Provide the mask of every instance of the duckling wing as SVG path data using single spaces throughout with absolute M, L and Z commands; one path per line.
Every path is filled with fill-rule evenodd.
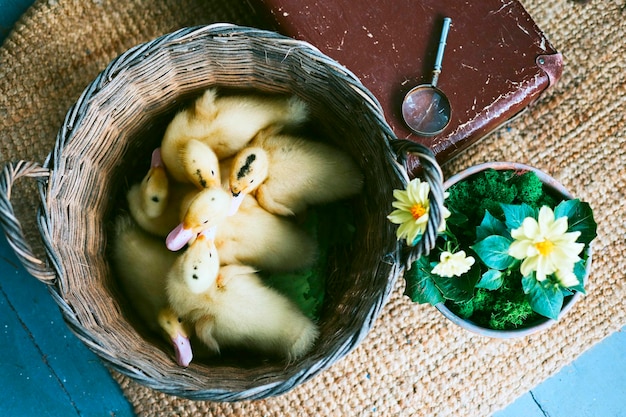
M 167 270 L 171 267 L 175 260 L 175 256 L 167 250 L 161 241 L 147 234 L 138 227 L 128 215 L 117 218 L 115 232 L 112 242 L 112 260 L 118 278 L 130 302 L 141 317 L 150 327 L 156 327 L 157 317 L 160 310 L 167 305 L 167 297 L 164 289 Z

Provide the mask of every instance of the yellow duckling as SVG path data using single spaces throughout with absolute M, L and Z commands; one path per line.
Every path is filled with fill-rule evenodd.
M 176 315 L 170 308 L 165 290 L 166 282 L 166 273 L 173 265 L 177 257 L 164 246 L 162 241 L 147 234 L 138 227 L 129 216 L 121 215 L 116 219 L 115 228 L 115 234 L 112 240 L 112 261 L 123 289 L 139 316 L 151 330 L 163 333 L 173 345 L 175 351 L 177 363 L 182 366 L 188 366 L 193 356 L 189 339 L 190 335 L 190 330 L 185 322 L 181 322 Z
M 132 186 L 126 194 L 130 214 L 143 230 L 160 237 L 165 237 L 180 222 L 181 212 L 181 206 L 196 193 L 197 189 L 189 184 L 176 182 L 169 179 L 163 165 L 160 155 L 160 149 L 153 151 L 151 168 L 141 182 Z
M 221 185 L 220 168 L 218 157 L 210 147 L 201 141 L 196 139 L 191 139 L 182 145 L 179 152 L 179 158 L 180 164 L 174 166 L 168 165 L 169 171 L 174 178 L 181 182 L 187 180 L 193 184 L 199 189 L 214 187 L 218 187 Z M 182 176 L 180 170 L 184 171 Z
M 230 194 L 221 188 L 210 188 L 198 192 L 189 202 L 183 210 L 185 210 L 182 218 L 182 222 L 169 233 L 166 239 L 166 244 L 167 248 L 173 251 L 180 250 L 200 233 L 204 233 L 212 239 L 214 238 L 218 225 L 222 223 L 229 214 L 232 201 Z
M 317 255 L 317 246 L 315 240 L 290 220 L 270 213 L 260 207 L 253 197 L 248 196 L 235 214 L 229 216 L 232 198 L 229 192 L 222 189 L 208 189 L 198 193 L 191 201 L 180 225 L 171 232 L 166 241 L 168 248 L 175 251 L 180 249 L 199 234 L 211 229 L 207 236 L 214 239 L 222 264 L 240 263 L 253 266 L 263 270 L 274 271 L 289 271 L 305 268 L 313 264 Z
M 160 216 L 165 210 L 169 196 L 169 180 L 162 161 L 161 156 L 160 149 L 156 148 L 152 154 L 151 167 L 146 175 L 140 183 L 135 185 L 132 198 L 135 205 L 135 209 L 139 210 L 148 218 L 154 218 Z
M 201 235 L 178 260 L 168 275 L 167 292 L 171 304 L 176 313 L 192 323 L 198 338 L 214 353 L 219 353 L 223 347 L 254 349 L 265 354 L 293 360 L 302 356 L 311 348 L 319 333 L 316 325 L 300 311 L 296 305 L 279 293 L 265 286 L 252 267 L 241 265 L 229 265 L 221 267 L 217 273 L 219 262 L 214 244 L 208 239 Z
M 254 137 L 260 129 L 273 125 L 301 124 L 307 117 L 307 107 L 300 99 L 274 96 L 270 97 L 258 95 L 240 95 L 218 96 L 216 88 L 210 88 L 188 108 L 177 113 L 166 129 L 161 145 L 163 161 L 173 178 L 180 182 L 187 181 L 198 182 L 194 177 L 194 169 L 200 169 L 206 182 L 214 161 L 206 159 L 209 152 L 205 149 L 201 150 L 199 144 L 194 144 L 192 149 L 187 149 L 187 143 L 193 140 L 200 142 L 212 150 L 219 160 L 231 157 Z M 189 162 L 190 156 L 201 155 L 194 165 Z
M 175 352 L 176 360 L 179 366 L 187 367 L 193 358 L 192 348 L 190 342 L 191 334 L 193 330 L 188 322 L 182 320 L 170 306 L 160 310 L 157 317 L 157 321 L 160 327 L 171 342 Z
M 301 212 L 309 205 L 325 203 L 349 197 L 359 193 L 363 185 L 363 176 L 357 165 L 348 154 L 330 145 L 289 135 L 276 134 L 271 129 L 259 133 L 255 139 L 235 156 L 230 175 L 230 189 L 235 198 L 240 200 L 244 194 L 254 194 L 260 205 L 269 212 L 287 216 Z

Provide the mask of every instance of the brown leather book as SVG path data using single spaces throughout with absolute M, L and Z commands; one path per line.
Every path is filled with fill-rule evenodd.
M 281 33 L 311 43 L 352 71 L 379 100 L 389 123 L 397 137 L 410 139 L 430 147 L 442 163 L 523 110 L 559 79 L 562 72 L 562 57 L 553 47 L 520 3 L 515 0 L 483 0 L 470 2 L 455 0 L 398 0 L 359 2 L 352 0 L 258 0 L 266 6 Z M 418 135 L 407 126 L 402 115 L 402 104 L 405 96 L 414 86 L 431 83 L 444 17 L 452 18 L 437 86 L 447 96 L 451 107 L 450 122 L 441 133 L 431 136 Z

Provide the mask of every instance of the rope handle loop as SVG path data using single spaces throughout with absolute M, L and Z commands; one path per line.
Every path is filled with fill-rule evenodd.
M 438 230 L 442 221 L 444 199 L 443 174 L 434 154 L 429 148 L 419 143 L 404 139 L 394 139 L 390 141 L 392 149 L 396 152 L 398 163 L 402 165 L 403 169 L 405 186 L 410 182 L 408 175 L 408 156 L 412 155 L 418 158 L 421 170 L 420 173 L 430 187 L 429 196 L 429 214 L 426 228 L 422 236 L 414 246 L 405 245 L 401 254 L 401 259 L 407 269 L 422 255 L 427 256 L 435 246 L 438 234 Z
M 34 178 L 40 180 L 49 178 L 50 174 L 49 170 L 34 162 L 21 161 L 13 163 L 9 163 L 5 165 L 0 176 L 0 223 L 4 229 L 5 235 L 9 244 L 22 264 L 29 273 L 41 281 L 50 285 L 54 283 L 56 278 L 55 272 L 50 268 L 46 262 L 38 258 L 34 255 L 30 245 L 26 242 L 24 233 L 20 221 L 16 218 L 11 200 L 12 187 L 17 180 L 23 177 Z

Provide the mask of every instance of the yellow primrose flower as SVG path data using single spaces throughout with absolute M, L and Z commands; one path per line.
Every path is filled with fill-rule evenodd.
M 426 228 L 430 206 L 430 202 L 428 197 L 430 189 L 428 183 L 424 182 L 417 178 L 410 181 L 405 190 L 394 190 L 393 194 L 395 201 L 391 204 L 396 209 L 386 217 L 393 223 L 400 225 L 396 233 L 398 240 L 406 238 L 408 245 L 413 245 L 418 237 L 422 235 Z M 450 216 L 450 212 L 444 207 L 443 211 L 442 222 L 439 229 L 440 232 L 444 231 L 446 226 L 445 219 Z
M 557 273 L 557 279 L 563 279 L 563 285 L 570 284 L 575 285 L 572 278 L 574 265 L 580 260 L 579 256 L 585 245 L 576 241 L 581 232 L 567 232 L 568 224 L 566 216 L 555 219 L 553 210 L 546 206 L 542 206 L 539 212 L 538 221 L 531 217 L 525 218 L 520 227 L 511 231 L 511 236 L 514 240 L 511 244 L 508 251 L 509 255 L 522 261 L 521 270 L 522 275 L 527 276 L 535 270 L 537 281 L 543 281 L 549 275 Z
M 440 256 L 440 262 L 432 269 L 432 273 L 444 277 L 449 277 L 460 276 L 470 270 L 471 266 L 475 263 L 475 259 L 471 256 L 466 256 L 465 252 L 462 250 L 456 253 L 452 253 L 447 251 L 442 252 Z

